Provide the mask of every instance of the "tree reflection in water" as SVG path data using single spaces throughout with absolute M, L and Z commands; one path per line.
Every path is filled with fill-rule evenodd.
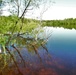
M 42 59 L 38 51 L 41 46 L 45 51 L 46 51 L 48 56 L 50 56 L 50 53 L 49 55 L 48 50 L 45 45 L 47 41 L 47 39 L 43 39 L 37 38 L 37 39 L 29 37 L 24 37 L 22 33 L 22 35 L 20 34 L 21 35 L 17 34 L 19 35 L 15 35 L 14 34 L 13 39 L 10 44 L 11 45 L 7 45 L 5 46 L 6 54 L 2 53 L 0 55 L 0 75 L 14 75 L 12 74 L 17 75 L 18 74 L 19 75 L 23 75 L 27 74 L 28 75 L 28 74 L 33 75 L 31 74 L 30 73 L 35 70 L 31 69 L 34 67 L 41 67 L 42 65 Z M 33 63 L 30 61 L 27 62 L 27 61 L 29 57 L 29 54 L 25 55 L 27 57 L 23 57 L 23 54 L 21 52 L 24 47 L 25 50 L 26 48 L 28 52 L 33 54 L 37 55 L 38 59 L 39 59 L 40 63 L 37 63 L 35 62 L 34 58 L 32 58 L 32 56 L 29 58 L 33 59 L 34 61 Z M 6 35 L 3 37 L 7 37 L 10 35 Z M 1 48 L 2 50 L 3 52 L 3 47 Z

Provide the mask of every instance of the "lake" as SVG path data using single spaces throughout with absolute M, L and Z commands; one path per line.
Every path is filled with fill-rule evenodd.
M 47 47 L 49 51 L 49 53 L 53 55 L 56 59 L 59 59 L 59 62 L 63 64 L 65 68 L 63 71 L 66 70 L 66 74 L 64 71 L 65 74 L 60 74 L 63 75 L 76 75 L 76 71 L 75 73 L 76 69 L 76 58 L 75 60 L 76 56 L 76 30 L 75 29 L 69 30 L 71 29 L 57 28 L 46 28 L 53 31 L 52 34 L 51 38 L 50 36 L 48 43 L 47 41 Z
M 42 48 L 43 47 L 38 48 L 38 52 L 40 56 L 40 57 L 39 59 L 38 55 L 33 52 L 30 52 L 26 49 L 23 49 L 22 54 L 24 58 L 27 62 L 29 62 L 30 65 L 26 64 L 31 68 L 32 66 L 32 73 L 31 71 L 29 72 L 34 74 L 27 74 L 30 75 L 76 75 L 76 30 L 74 29 L 70 30 L 72 29 L 57 28 L 59 27 L 55 28 L 51 27 L 44 27 L 44 31 L 45 30 L 41 35 L 40 33 L 40 36 L 45 38 L 49 36 L 50 36 L 48 39 L 47 44 L 46 42 L 46 46 L 48 50 L 48 52 L 45 52 L 47 51 Z M 25 52 L 23 51 L 25 50 Z M 27 55 L 27 59 L 26 57 Z M 40 59 L 41 57 L 41 61 Z
M 67 29 L 61 28 L 55 27 L 57 28 L 51 27 L 44 27 L 44 32 L 43 32 L 38 36 L 45 39 L 46 38 L 48 38 L 48 40 L 44 47 L 40 46 L 36 48 L 38 48 L 38 52 L 37 53 L 29 46 L 30 49 L 25 48 L 27 47 L 19 48 L 17 49 L 20 49 L 20 52 L 22 56 L 25 61 L 25 63 L 26 67 L 24 67 L 23 63 L 17 55 L 18 54 L 15 54 L 16 58 L 17 59 L 20 70 L 23 74 L 24 75 L 76 75 L 76 30 L 74 29 Z M 10 73 L 9 75 L 11 75 Z

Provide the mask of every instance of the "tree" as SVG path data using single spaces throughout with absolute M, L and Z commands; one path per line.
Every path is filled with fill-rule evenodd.
M 2 4 L 2 0 L 0 0 L 0 16 L 2 13 L 2 8 L 1 10 L 2 6 L 1 8 Z
M 45 11 L 45 9 L 44 8 L 45 8 L 45 6 L 48 6 L 49 5 L 49 3 L 52 3 L 51 0 L 48 0 L 48 1 L 47 0 L 1 0 L 0 4 L 1 3 L 1 5 L 4 4 L 3 6 L 6 6 L 9 5 L 9 9 L 11 13 L 12 13 L 16 15 L 19 17 L 24 12 L 24 13 L 27 13 L 29 10 L 33 10 L 34 8 L 36 8 L 36 7 L 39 8 L 40 7 L 40 5 L 43 5 L 44 6 L 44 8 L 41 10 L 41 16 L 43 14 L 43 11 Z M 25 12 L 24 11 L 25 11 Z
M 51 0 L 49 0 L 47 1 L 47 0 L 0 0 L 3 1 L 1 2 L 1 6 L 3 4 L 3 6 L 7 6 L 7 4 L 11 5 L 10 8 L 11 11 L 15 11 L 13 12 L 18 17 L 17 21 L 15 21 L 15 23 L 13 23 L 14 25 L 12 26 L 13 27 L 11 32 L 11 35 L 13 35 L 17 27 L 17 24 L 19 23 L 20 20 L 22 21 L 22 24 L 21 23 L 19 27 L 21 28 L 19 29 L 18 34 L 20 33 L 21 30 L 22 30 L 22 27 L 23 27 L 23 21 L 24 19 L 23 20 L 24 17 L 28 11 L 37 7 L 40 7 L 40 5 L 42 5 L 42 3 L 45 9 L 42 10 L 43 12 L 41 12 L 40 16 L 42 17 L 42 14 L 48 9 L 45 7 L 45 3 L 47 7 L 47 4 L 49 4 L 51 2 Z M 10 40 L 8 41 L 8 44 L 10 41 L 12 37 L 12 36 L 10 37 Z M 40 24 L 41 24 L 41 21 L 40 21 Z M 22 11 L 20 12 L 20 10 Z M 22 14 L 20 15 L 20 13 Z M 21 16 L 19 17 L 19 15 Z M 47 3 L 47 4 L 46 4 Z M 17 9 L 16 8 L 17 8 Z
M 2 14 L 2 9 L 0 9 L 0 17 Z
M 45 41 L 45 40 L 40 41 L 42 40 L 37 40 L 38 38 L 37 36 L 35 40 L 35 38 L 36 37 L 34 37 L 30 40 L 30 38 L 25 38 L 27 37 L 26 33 L 25 32 L 23 33 L 20 32 L 21 31 L 24 24 L 24 17 L 29 10 L 33 10 L 34 8 L 38 7 L 42 4 L 46 3 L 47 0 L 0 0 L 1 1 L 0 3 L 1 3 L 0 5 L 1 9 L 3 5 L 3 7 L 8 5 L 8 3 L 10 7 L 10 11 L 14 13 L 12 14 L 15 14 L 16 15 L 13 22 L 13 18 L 12 20 L 13 16 L 9 16 L 8 18 L 10 19 L 8 21 L 6 16 L 5 19 L 3 17 L 3 21 L 0 25 L 0 29 L 2 32 L 0 35 L 0 43 L 2 47 L 3 50 L 1 50 L 5 52 L 4 53 L 6 58 L 6 52 L 8 52 L 8 53 L 14 62 L 15 65 L 19 73 L 19 74 L 23 75 L 19 69 L 18 65 L 15 59 L 13 58 L 15 57 L 11 52 L 11 50 L 9 50 L 9 46 L 10 46 L 17 51 L 17 52 L 24 63 L 25 65 L 25 62 L 21 55 L 19 51 L 15 46 L 20 39 L 22 41 L 19 43 L 23 43 L 28 46 L 26 47 L 30 47 L 31 50 L 33 47 L 34 52 L 37 54 L 41 61 L 41 58 L 38 52 L 37 47 L 41 46 L 40 45 L 48 52 L 48 51 L 44 45 Z M 29 23 L 28 26 L 24 26 L 28 29 L 27 30 L 31 28 L 32 30 L 30 31 L 31 34 L 32 32 L 32 37 L 33 36 L 34 36 L 39 33 L 40 29 L 38 28 L 39 29 L 34 31 L 36 32 L 32 31 L 34 32 L 31 31 L 33 30 L 32 28 L 34 25 L 34 27 L 36 26 L 32 23 L 34 22 L 29 21 L 31 22 L 27 22 Z M 45 11 L 44 11 L 40 14 L 42 15 Z M 15 30 L 18 31 L 18 33 L 16 32 L 15 31 Z M 9 32 L 9 35 L 6 33 Z M 3 66 L 4 68 L 7 66 Z M 20 38 L 19 39 L 19 40 L 16 39 Z M 18 28 L 20 29 L 15 29 Z M 25 25 L 27 25 L 26 23 Z M 24 37 L 25 35 L 26 37 Z M 22 47 L 22 44 L 21 45 Z

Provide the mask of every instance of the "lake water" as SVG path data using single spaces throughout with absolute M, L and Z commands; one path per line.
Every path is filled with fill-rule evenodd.
M 29 49 L 26 48 L 25 44 L 24 45 L 25 47 L 21 48 L 17 48 L 19 49 L 22 56 L 25 61 L 26 68 L 25 66 L 24 68 L 24 65 L 19 56 L 18 57 L 16 52 L 15 55 L 15 56 L 18 62 L 19 68 L 23 75 L 76 75 L 76 30 L 74 29 L 70 30 L 72 29 L 57 28 L 59 27 L 56 28 L 52 27 L 44 27 L 44 33 L 43 31 L 41 35 L 40 33 L 40 37 L 46 39 L 44 38 L 48 38 L 48 40 L 45 46 L 46 46 L 47 49 L 45 49 L 39 46 L 38 48 L 37 46 L 38 50 L 38 54 L 34 51 L 32 47 L 29 46 Z M 17 40 L 21 41 L 19 39 Z M 14 49 L 12 48 L 11 48 L 12 50 Z M 11 75 L 13 74 L 8 74 Z M 18 42 L 20 43 L 22 42 Z
M 23 57 L 27 57 L 26 56 L 29 58 L 25 61 L 30 62 L 32 63 L 30 63 L 30 67 L 32 67 L 32 69 L 33 75 L 36 75 L 34 74 L 39 75 L 76 75 L 76 30 L 74 29 L 71 30 L 69 29 L 60 28 L 56 27 L 58 28 L 48 27 L 44 27 L 45 32 L 43 33 L 42 37 L 46 38 L 47 37 L 50 35 L 51 35 L 48 39 L 48 41 L 46 45 L 46 46 L 48 50 L 48 54 L 44 49 L 40 47 L 38 52 L 41 58 L 41 60 L 39 60 L 38 56 L 32 52 L 33 53 L 29 53 L 27 49 L 23 49 L 23 52 L 22 51 Z M 24 52 L 24 50 L 25 50 L 27 51 Z
M 49 53 L 56 57 L 56 58 L 60 60 L 60 62 L 62 62 L 66 68 L 65 70 L 69 70 L 68 69 L 70 70 L 69 73 L 66 71 L 68 74 L 69 75 L 75 75 L 76 73 L 75 74 L 76 68 L 76 30 L 72 29 L 73 30 L 61 28 L 47 28 L 48 31 L 48 29 L 53 31 L 52 34 L 52 35 L 49 39 L 47 43 L 47 47 L 49 51 Z

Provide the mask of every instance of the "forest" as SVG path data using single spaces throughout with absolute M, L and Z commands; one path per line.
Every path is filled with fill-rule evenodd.
M 74 18 L 66 18 L 68 19 L 60 20 L 43 20 L 43 26 L 50 26 L 57 27 L 61 27 L 69 29 L 73 29 L 72 28 L 76 29 L 76 18 L 72 19 Z
M 25 18 L 23 22 L 23 25 L 21 25 L 22 21 L 20 20 L 16 27 L 15 26 L 15 30 L 14 27 L 15 22 L 19 19 L 18 18 L 17 16 L 0 16 L 0 32 L 1 34 L 8 33 L 10 32 L 11 34 L 13 29 L 14 29 L 14 32 L 17 33 L 18 31 L 25 32 L 29 32 L 35 28 L 37 27 L 38 23 L 38 21 L 33 19 L 29 19 Z M 20 31 L 20 27 L 22 26 L 22 29 Z
M 61 27 L 69 29 L 74 29 L 72 28 L 76 29 L 76 18 L 72 19 L 74 18 L 67 18 L 69 19 L 59 20 L 42 20 L 42 26 L 45 27 L 43 26 L 48 26 L 51 27 L 49 26 L 57 27 Z M 10 32 L 11 33 L 13 29 L 14 25 L 12 24 L 15 23 L 18 19 L 18 17 L 16 16 L 0 16 L 0 33 L 4 33 L 3 34 L 7 32 L 8 34 Z M 16 34 L 18 31 L 25 32 L 30 32 L 35 28 L 39 26 L 37 25 L 41 22 L 40 21 L 36 19 L 32 19 L 24 18 L 23 24 L 24 23 L 22 28 L 20 31 L 20 28 L 21 24 L 20 26 L 21 22 L 20 20 L 14 31 Z

